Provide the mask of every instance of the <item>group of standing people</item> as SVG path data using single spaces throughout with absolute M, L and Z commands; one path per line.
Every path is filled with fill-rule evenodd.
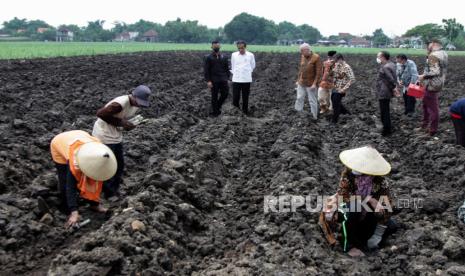
M 443 49 L 440 41 L 434 40 L 427 46 L 428 55 L 424 72 L 422 75 L 418 75 L 417 67 L 415 63 L 402 54 L 397 56 L 397 67 L 390 59 L 389 53 L 385 51 L 378 53 L 377 57 L 377 61 L 380 65 L 377 80 L 377 93 L 379 101 L 381 114 L 381 120 L 383 124 L 382 135 L 391 135 L 392 129 L 390 114 L 390 104 L 391 98 L 398 96 L 402 93 L 404 98 L 405 112 L 406 116 L 411 116 L 415 112 L 416 99 L 406 93 L 409 85 L 418 83 L 422 85 L 425 90 L 423 100 L 423 117 L 421 127 L 417 129 L 433 136 L 437 133 L 439 124 L 439 96 L 444 86 L 448 63 L 448 58 L 447 54 Z
M 340 114 L 351 114 L 342 103 L 342 101 L 351 85 L 355 82 L 355 77 L 352 68 L 345 61 L 343 55 L 334 51 L 329 51 L 327 55 L 327 60 L 322 62 L 320 56 L 313 52 L 309 44 L 305 43 L 300 46 L 301 57 L 296 84 L 297 96 L 296 95 L 295 109 L 299 112 L 303 111 L 305 96 L 307 95 L 309 102 L 311 112 L 314 119 L 318 119 L 318 114 L 323 114 L 329 111 L 333 111 L 332 122 L 337 124 Z
M 381 134 L 386 137 L 392 133 L 392 128 L 390 108 L 391 98 L 403 96 L 405 109 L 404 114 L 410 117 L 415 113 L 416 98 L 407 94 L 409 84 L 421 83 L 425 90 L 423 101 L 423 117 L 420 129 L 432 136 L 437 133 L 439 121 L 439 102 L 438 97 L 444 86 L 448 63 L 448 55 L 442 48 L 441 42 L 435 39 L 427 46 L 428 55 L 424 73 L 419 76 L 416 64 L 404 54 L 399 54 L 396 58 L 397 65 L 392 61 L 389 52 L 383 50 L 377 54 L 376 60 L 379 65 L 376 83 L 376 94 L 379 102 L 380 116 L 383 127 Z M 331 121 L 337 124 L 340 114 L 350 114 L 349 110 L 343 105 L 342 101 L 351 86 L 355 81 L 353 70 L 344 60 L 343 55 L 334 51 L 327 52 L 327 61 L 321 62 L 320 56 L 312 51 L 310 45 L 305 43 L 300 46 L 301 58 L 296 85 L 297 94 L 294 108 L 298 111 L 303 111 L 305 96 L 307 95 L 311 112 L 314 119 L 318 119 L 318 113 L 323 114 L 329 111 L 333 112 Z M 459 136 L 462 132 L 462 124 L 454 124 L 459 126 Z M 453 118 L 458 118 L 456 113 Z
M 376 82 L 376 93 L 379 104 L 381 122 L 383 126 L 380 134 L 387 136 L 392 134 L 391 109 L 390 104 L 393 97 L 403 97 L 404 103 L 404 114 L 410 118 L 415 113 L 417 98 L 408 95 L 408 86 L 414 84 L 421 84 L 425 90 L 423 101 L 423 117 L 421 125 L 416 131 L 421 131 L 433 136 L 437 133 L 439 124 L 439 96 L 444 86 L 448 63 L 448 57 L 439 40 L 433 40 L 427 47 L 428 55 L 424 73 L 419 75 L 416 64 L 404 54 L 397 55 L 395 63 L 391 61 L 390 52 L 382 51 L 377 54 L 376 60 L 379 65 Z M 302 112 L 305 104 L 305 98 L 308 98 L 311 113 L 314 120 L 318 119 L 319 114 L 332 112 L 331 123 L 337 123 L 341 114 L 351 114 L 342 101 L 355 81 L 354 73 L 350 65 L 345 62 L 343 55 L 334 51 L 328 51 L 326 60 L 322 61 L 319 55 L 312 51 L 310 44 L 304 43 L 299 46 L 301 55 L 296 83 L 296 99 L 294 107 L 296 111 Z M 232 79 L 233 97 L 233 106 L 241 108 L 244 114 L 249 115 L 249 98 L 253 72 L 255 68 L 255 59 L 254 54 L 246 50 L 247 44 L 243 41 L 236 41 L 238 51 L 231 54 L 231 64 L 225 55 L 220 52 L 221 44 L 217 41 L 212 41 L 212 52 L 204 58 L 204 76 L 208 87 L 211 91 L 211 110 L 210 115 L 215 117 L 221 114 L 221 108 L 228 96 L 229 90 L 229 80 Z M 461 108 L 464 101 L 457 101 L 450 110 L 456 133 L 457 143 L 465 146 L 465 112 Z M 242 107 L 239 106 L 242 97 Z
M 235 107 L 240 108 L 240 101 L 242 97 L 242 111 L 245 115 L 249 115 L 249 98 L 252 79 L 252 74 L 256 66 L 254 54 L 246 50 L 247 45 L 246 42 L 241 40 L 236 42 L 238 51 L 233 53 L 231 57 L 231 66 L 227 57 L 220 52 L 221 44 L 217 41 L 213 41 L 211 47 L 213 52 L 205 57 L 204 64 L 204 77 L 211 92 L 211 105 L 212 109 L 210 115 L 215 117 L 221 115 L 221 108 L 228 96 L 229 90 L 229 82 L 232 74 L 233 104 Z
M 403 94 L 405 107 L 405 115 L 410 116 L 415 112 L 416 98 L 408 95 L 407 90 L 408 86 L 414 84 L 418 84 L 422 86 L 424 90 L 422 101 L 423 116 L 421 126 L 414 130 L 426 133 L 431 136 L 437 135 L 439 124 L 439 97 L 444 87 L 448 64 L 448 54 L 443 50 L 441 42 L 437 40 L 433 40 L 427 47 L 428 54 L 423 75 L 419 75 L 415 62 L 409 59 L 403 54 L 397 56 L 397 63 L 396 78 L 395 80 L 392 71 L 393 65 L 389 60 L 389 53 L 383 52 L 378 54 L 381 65 L 378 75 L 378 94 L 380 101 L 381 116 L 383 123 L 383 133 L 390 134 L 392 130 L 391 126 L 389 108 L 388 106 L 391 98 L 397 94 Z M 456 118 L 461 119 L 460 110 L 461 103 L 460 100 L 451 106 L 450 110 L 452 119 L 456 132 L 457 143 L 465 146 L 462 124 L 462 120 L 457 123 Z

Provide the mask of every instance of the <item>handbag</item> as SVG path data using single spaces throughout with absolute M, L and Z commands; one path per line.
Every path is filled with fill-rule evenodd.
M 424 98 L 425 88 L 418 83 L 416 84 L 409 84 L 407 91 L 407 95 L 410 96 L 417 98 Z

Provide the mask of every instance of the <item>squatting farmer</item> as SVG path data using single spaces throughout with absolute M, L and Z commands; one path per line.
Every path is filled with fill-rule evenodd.
M 326 238 L 331 245 L 335 245 L 339 241 L 342 246 L 343 250 L 353 257 L 364 256 L 364 253 L 360 250 L 366 248 L 370 250 L 376 249 L 387 233 L 394 229 L 394 222 L 390 220 L 392 212 L 392 207 L 389 187 L 383 176 L 387 175 L 391 171 L 391 166 L 381 155 L 377 150 L 371 147 L 366 146 L 364 147 L 348 150 L 341 152 L 339 157 L 345 168 L 342 174 L 337 192 L 330 205 L 326 205 L 324 211 L 320 214 L 319 224 L 325 234 Z M 353 208 L 361 202 L 353 199 L 366 200 L 369 208 Z M 336 204 L 337 208 L 333 208 L 332 204 Z

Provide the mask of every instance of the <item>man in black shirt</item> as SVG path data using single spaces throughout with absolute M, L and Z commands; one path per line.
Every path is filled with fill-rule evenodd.
M 207 82 L 208 88 L 211 88 L 212 100 L 211 98 L 212 111 L 209 115 L 216 116 L 221 115 L 221 108 L 223 104 L 227 98 L 229 90 L 228 81 L 230 77 L 229 62 L 227 57 L 220 53 L 220 43 L 217 41 L 213 41 L 211 47 L 213 52 L 205 57 L 204 70 L 204 75 Z

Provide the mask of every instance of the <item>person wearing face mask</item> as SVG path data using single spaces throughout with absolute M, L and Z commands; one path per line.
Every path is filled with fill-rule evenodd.
M 390 114 L 390 102 L 392 97 L 399 95 L 396 87 L 397 83 L 396 66 L 393 62 L 390 61 L 390 55 L 387 51 L 378 52 L 376 61 L 380 66 L 378 71 L 378 75 L 376 83 L 377 96 L 379 101 L 380 111 L 381 115 L 381 119 L 383 126 L 382 135 L 387 136 L 391 134 L 392 130 Z
M 414 115 L 416 101 L 415 97 L 409 96 L 407 94 L 407 89 L 410 84 L 415 84 L 418 79 L 418 74 L 417 67 L 414 61 L 408 59 L 405 54 L 400 54 L 396 57 L 397 63 L 397 77 L 399 86 L 403 95 L 405 108 L 404 114 L 408 116 Z
M 322 70 L 322 65 L 320 57 L 318 54 L 312 52 L 310 45 L 304 42 L 300 47 L 301 56 L 300 65 L 298 73 L 296 85 L 297 85 L 297 95 L 295 105 L 295 109 L 300 112 L 303 111 L 305 98 L 306 94 L 307 94 L 312 115 L 315 120 L 318 118 L 318 107 L 317 90 L 318 84 L 321 78 Z
M 331 100 L 333 107 L 332 123 L 337 123 L 339 118 L 340 114 L 351 114 L 345 107 L 342 103 L 342 99 L 346 96 L 347 92 L 350 87 L 355 81 L 355 77 L 352 69 L 349 64 L 346 63 L 342 54 L 339 53 L 334 56 L 335 64 L 334 69 L 334 86 L 331 95 Z
M 395 223 L 391 220 L 392 212 L 392 201 L 389 184 L 384 177 L 391 171 L 391 166 L 376 149 L 368 146 L 342 151 L 338 157 L 345 166 L 341 176 L 338 189 L 329 205 L 324 206 L 324 211 L 320 214 L 319 223 L 330 245 L 335 245 L 339 241 L 344 251 L 353 257 L 364 256 L 363 249 L 373 250 L 379 247 L 380 243 L 391 231 L 395 230 Z M 366 202 L 365 207 L 361 202 Z
M 320 106 L 320 114 L 326 113 L 328 110 L 332 110 L 332 106 L 330 98 L 330 93 L 334 86 L 334 63 L 335 65 L 334 56 L 337 51 L 328 51 L 327 56 L 327 60 L 323 64 L 323 70 L 322 79 L 319 86 L 318 93 L 318 99 Z
M 228 96 L 229 90 L 228 79 L 229 81 L 230 75 L 229 62 L 227 56 L 223 55 L 220 51 L 221 44 L 216 40 L 211 43 L 212 52 L 209 55 L 205 56 L 204 63 L 204 76 L 208 87 L 211 91 L 211 111 L 210 115 L 215 117 L 221 115 L 221 108 Z
M 236 44 L 238 51 L 233 53 L 231 57 L 231 65 L 233 88 L 233 105 L 238 108 L 241 97 L 242 97 L 242 111 L 245 115 L 249 115 L 248 107 L 248 103 L 250 91 L 252 80 L 252 74 L 256 66 L 254 54 L 246 50 L 247 43 L 241 40 L 236 42 Z
M 423 99 L 423 119 L 421 128 L 416 130 L 421 130 L 428 133 L 431 137 L 437 133 L 439 124 L 439 95 L 443 88 L 445 83 L 448 64 L 448 55 L 442 48 L 442 43 L 438 40 L 433 40 L 428 46 L 428 57 L 424 73 L 419 76 L 419 81 L 423 82 L 426 90 Z

